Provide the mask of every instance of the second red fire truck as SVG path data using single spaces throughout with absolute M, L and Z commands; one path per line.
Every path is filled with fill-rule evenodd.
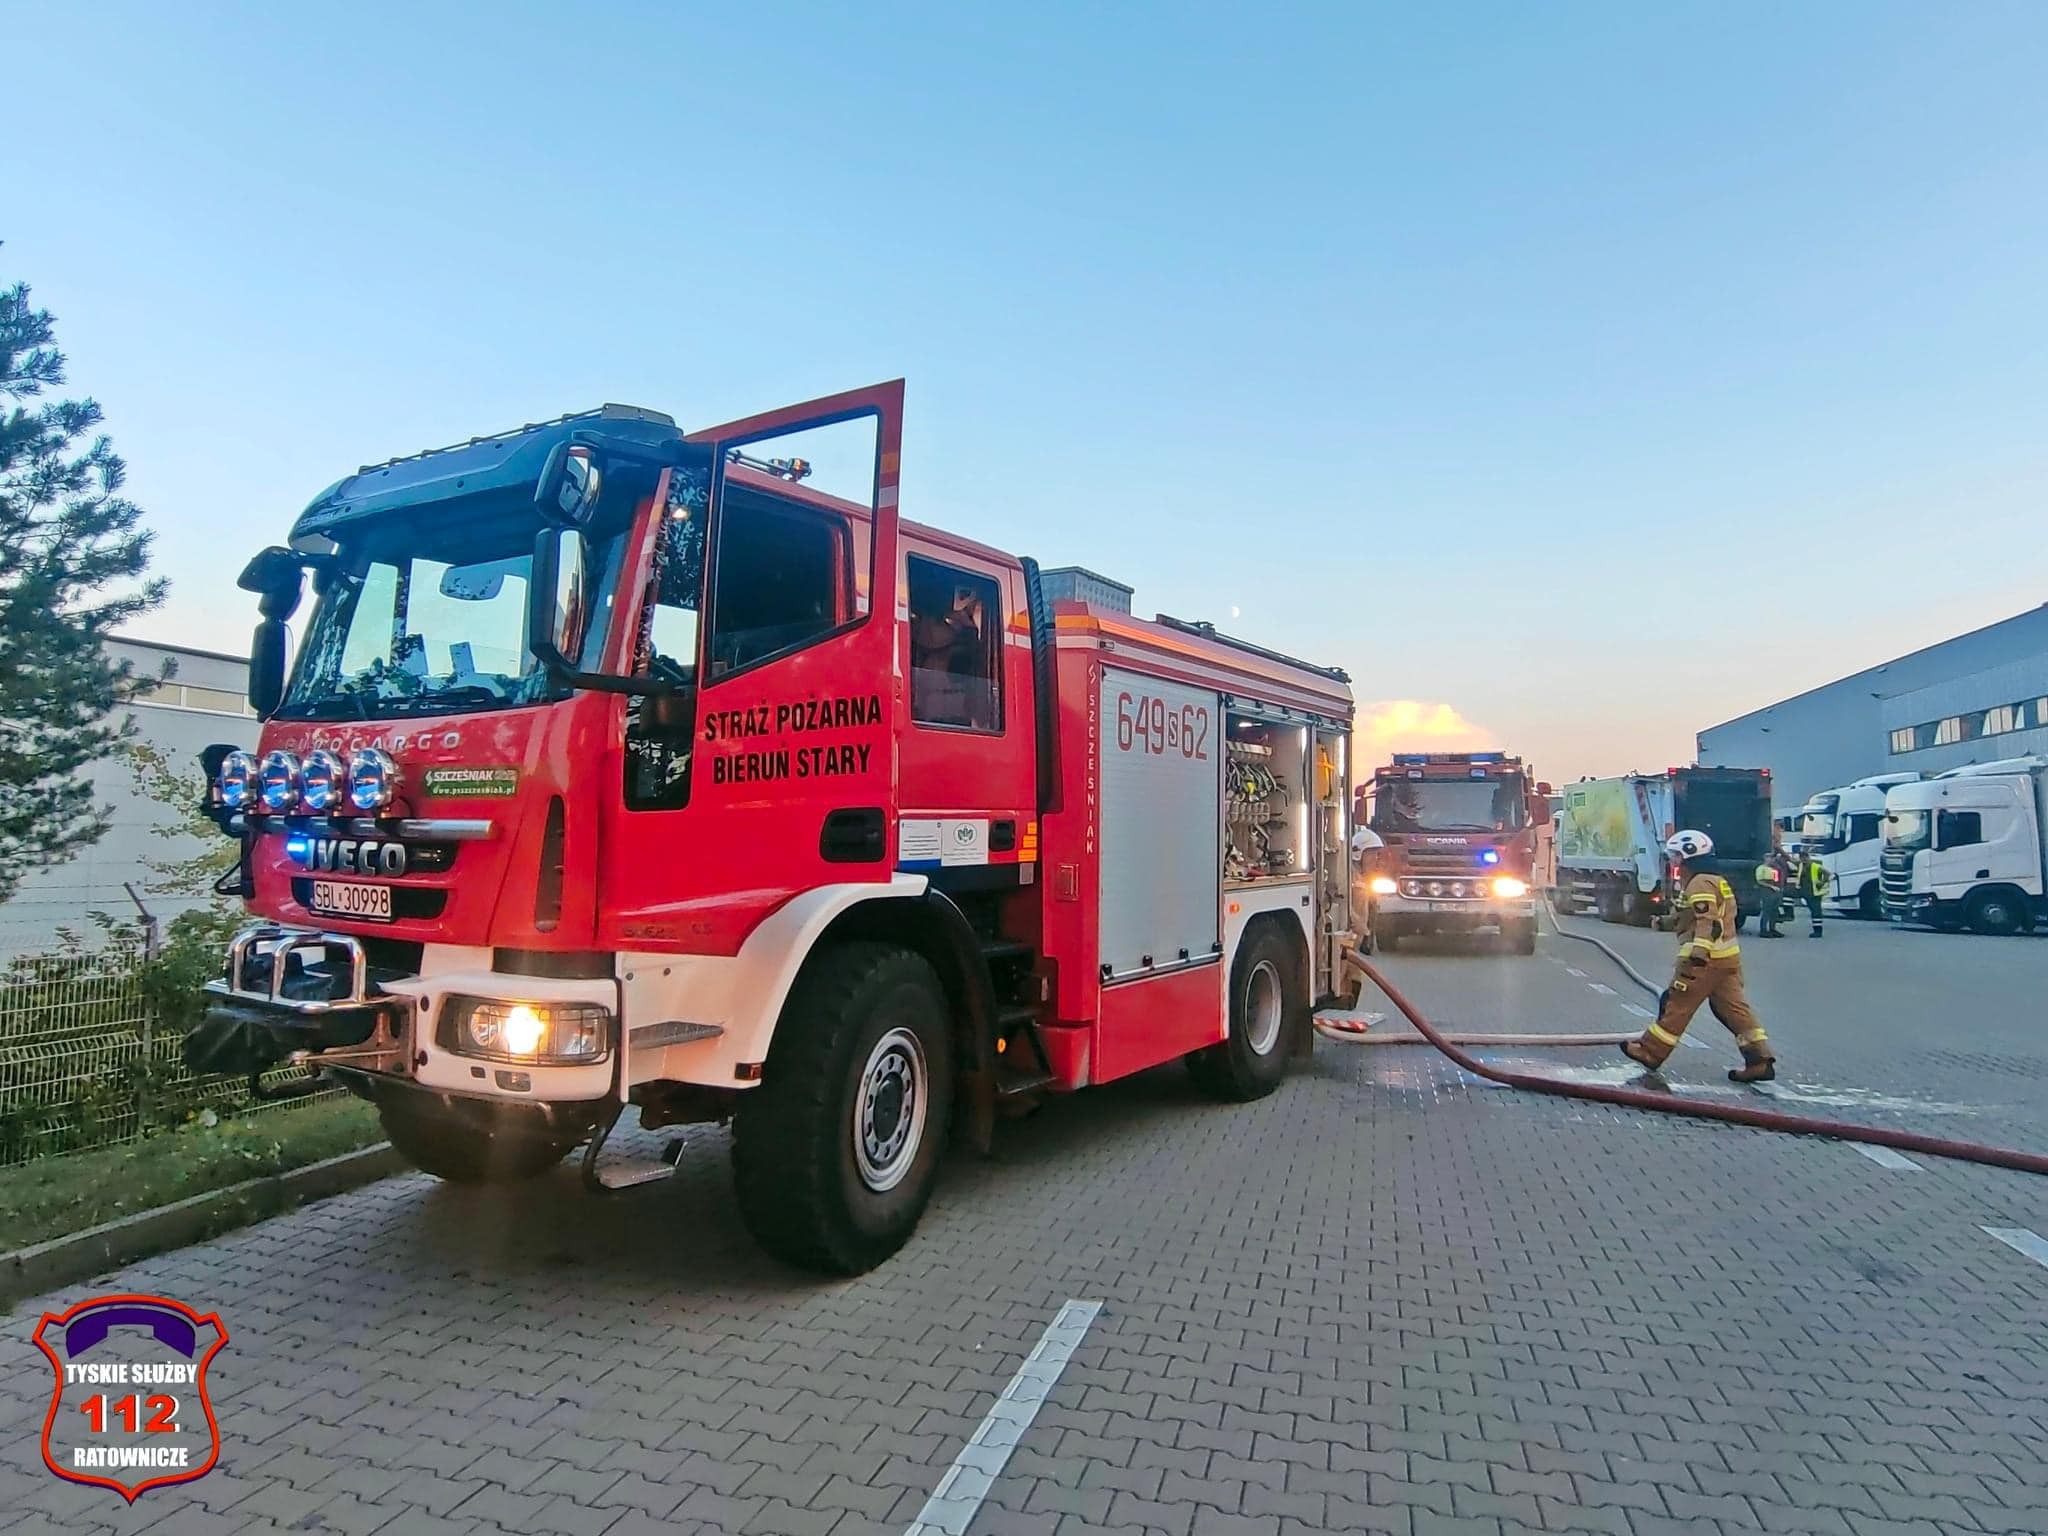
M 1502 752 L 1399 753 L 1371 779 L 1369 825 L 1380 841 L 1364 872 L 1370 903 L 1373 941 L 1391 950 L 1407 935 L 1491 932 L 1517 954 L 1534 954 L 1537 934 L 1536 906 L 1538 829 L 1550 823 L 1549 785 L 1533 783 L 1521 759 Z
M 264 723 L 256 751 L 209 751 L 215 819 L 242 842 L 241 889 L 252 914 L 213 990 L 204 1049 L 307 1062 L 376 1104 L 393 1142 L 425 1170 L 462 1182 L 531 1178 L 582 1144 L 586 1179 L 607 1184 L 599 1149 L 629 1106 L 643 1128 L 729 1120 L 740 1211 L 765 1248 L 807 1267 L 855 1273 L 904 1243 L 926 1204 L 950 1126 L 984 1147 L 1001 1110 L 1180 1059 L 1210 1094 L 1240 1100 L 1267 1094 L 1308 1041 L 1311 1004 L 1338 989 L 1347 948 L 1348 689 L 1346 677 L 1172 618 L 1133 618 L 1125 590 L 1080 571 L 1056 572 L 898 516 L 901 386 L 891 383 L 686 434 L 659 413 L 612 407 L 361 470 L 325 491 L 242 577 L 260 601 L 250 692 Z M 284 629 L 310 584 L 315 601 L 287 678 Z

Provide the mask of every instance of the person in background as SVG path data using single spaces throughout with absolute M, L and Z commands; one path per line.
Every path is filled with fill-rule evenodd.
M 1706 871 L 1700 863 L 1712 854 L 1712 839 L 1702 831 L 1686 830 L 1675 833 L 1664 846 L 1678 867 L 1682 893 L 1673 914 L 1662 921 L 1679 935 L 1679 951 L 1672 981 L 1660 997 L 1658 1015 L 1639 1038 L 1622 1044 L 1622 1054 L 1649 1071 L 1657 1071 L 1676 1049 L 1690 1021 L 1703 1003 L 1734 1036 L 1744 1064 L 1727 1072 L 1731 1081 L 1745 1084 L 1769 1081 L 1775 1078 L 1775 1058 L 1762 1025 L 1746 999 L 1737 935 L 1738 909 L 1733 889 L 1723 877 Z
M 1354 923 L 1358 925 L 1365 949 L 1370 950 L 1376 902 L 1371 891 L 1371 878 L 1378 872 L 1383 855 L 1384 841 L 1368 824 L 1368 797 L 1365 789 L 1359 789 L 1355 797 L 1353 813 L 1353 830 L 1350 846 L 1352 870 L 1352 903 Z
M 1797 890 L 1808 908 L 1811 924 L 1809 937 L 1817 939 L 1823 935 L 1823 899 L 1829 888 L 1829 876 L 1816 851 L 1811 846 L 1802 850 L 1797 877 Z
M 1759 922 L 1758 935 L 1761 939 L 1782 937 L 1780 923 L 1783 874 L 1780 854 L 1775 851 L 1755 868 L 1755 877 L 1759 893 Z

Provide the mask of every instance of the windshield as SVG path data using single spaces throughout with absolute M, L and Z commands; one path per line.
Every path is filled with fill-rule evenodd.
M 1912 851 L 1931 847 L 1931 815 L 1926 810 L 1901 810 L 1887 813 L 1884 819 L 1884 837 L 1887 850 Z
M 381 517 L 350 536 L 315 582 L 321 595 L 279 715 L 292 718 L 387 718 L 412 714 L 461 712 L 544 702 L 557 692 L 527 647 L 527 591 L 538 520 L 524 495 L 452 503 Z M 584 666 L 594 665 L 608 623 L 620 538 L 593 532 L 580 649 Z
M 1380 832 L 1496 832 L 1520 829 L 1527 823 L 1524 793 L 1520 779 L 1507 778 L 1484 780 L 1424 780 L 1394 779 L 1381 781 L 1374 803 L 1371 825 Z

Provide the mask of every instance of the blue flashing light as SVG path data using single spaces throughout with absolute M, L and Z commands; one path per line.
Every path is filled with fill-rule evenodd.
M 1494 866 L 1499 864 L 1501 856 L 1499 850 L 1494 848 L 1481 849 L 1478 855 L 1478 861 L 1481 865 Z
M 289 857 L 302 864 L 310 854 L 311 838 L 303 834 L 293 834 L 286 839 L 286 850 Z
M 1402 766 L 1425 764 L 1428 760 L 1428 755 L 1424 753 L 1395 753 L 1392 760 L 1395 765 Z

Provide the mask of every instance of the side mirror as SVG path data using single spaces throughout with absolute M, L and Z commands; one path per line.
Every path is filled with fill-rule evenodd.
M 1533 824 L 1537 826 L 1546 826 L 1551 824 L 1553 819 L 1552 810 L 1547 797 L 1540 795 L 1532 801 Z
M 544 667 L 560 676 L 577 671 L 570 651 L 580 651 L 584 581 L 584 538 L 576 529 L 550 525 L 537 534 L 527 591 L 528 601 L 527 629 L 529 650 Z
M 275 546 L 260 551 L 248 561 L 236 584 L 242 589 L 259 595 L 259 611 L 264 619 L 281 621 L 290 617 L 298 606 L 303 590 L 303 562 L 300 556 L 289 549 Z
M 269 719 L 281 704 L 285 688 L 286 626 L 281 618 L 268 616 L 267 612 L 253 633 L 248 677 L 247 694 L 251 707 L 260 718 Z
M 595 450 L 584 444 L 565 443 L 558 445 L 551 453 L 536 484 L 535 501 L 543 518 L 554 524 L 578 527 L 587 525 L 595 512 L 602 493 L 602 474 Z

